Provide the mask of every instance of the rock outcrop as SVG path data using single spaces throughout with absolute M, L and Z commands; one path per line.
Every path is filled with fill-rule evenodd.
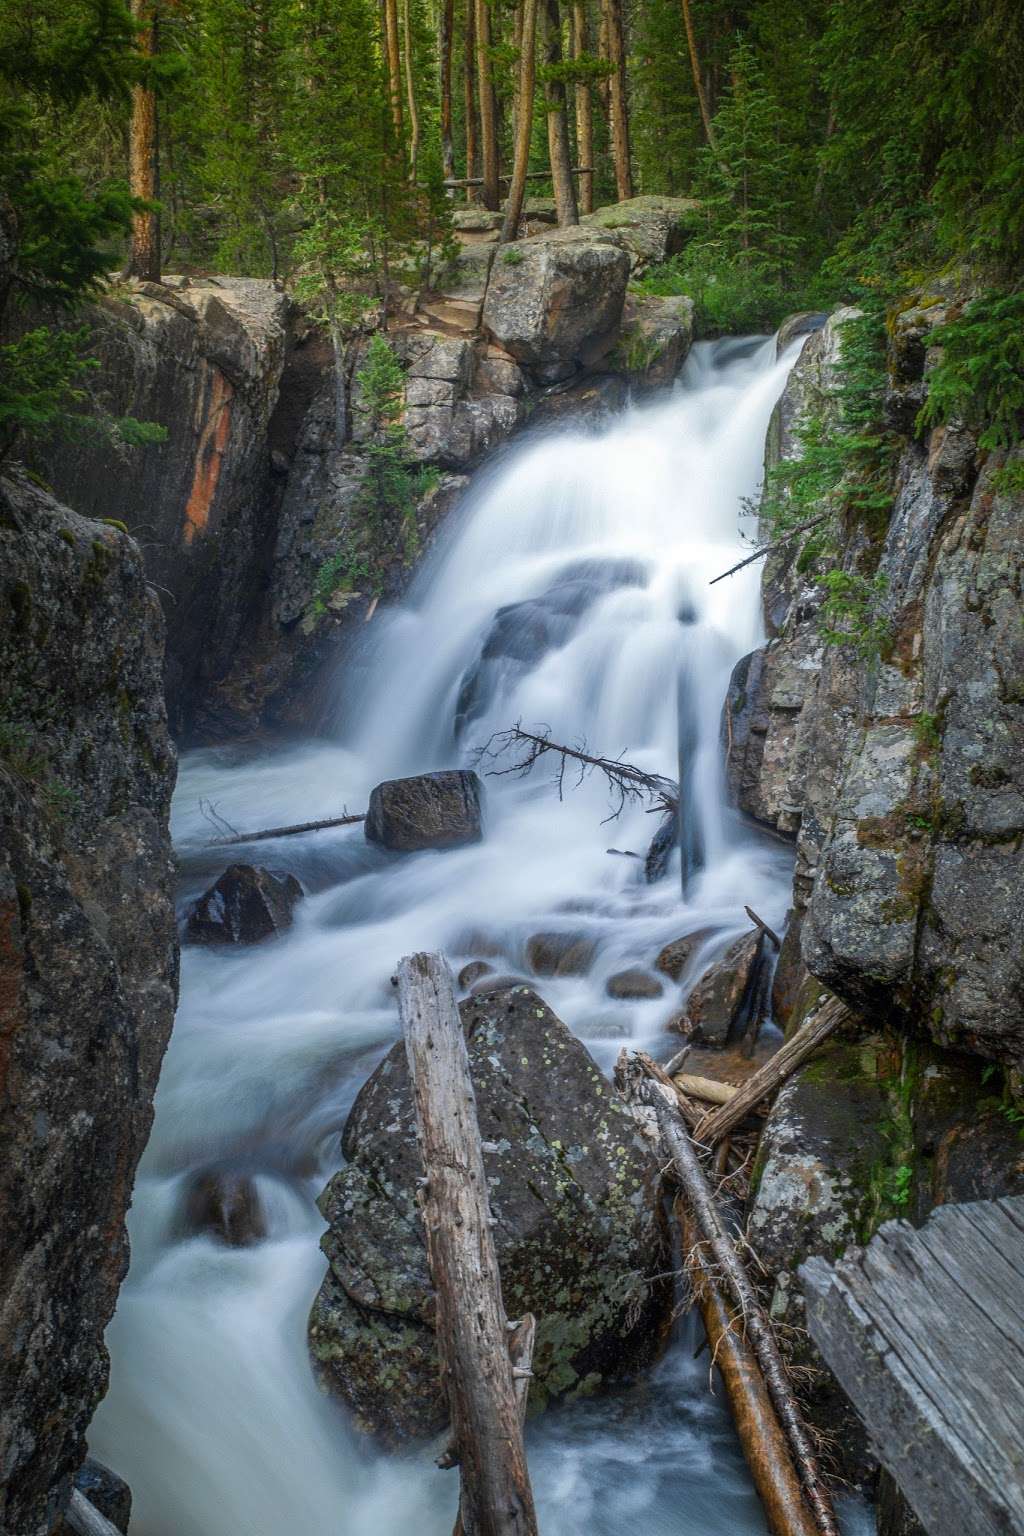
M 658 1161 L 638 1132 L 634 1120 L 584 1048 L 527 985 L 470 998 L 462 1004 L 506 1309 L 512 1317 L 532 1309 L 538 1320 L 531 1402 L 585 1394 L 653 1359 L 672 1303 L 659 1276 L 668 1265 L 660 1214 Z M 399 1042 L 371 1076 L 354 1104 L 342 1139 L 347 1165 L 326 1187 L 320 1205 L 329 1226 L 322 1243 L 330 1267 L 310 1316 L 312 1357 L 323 1382 L 350 1406 L 363 1426 L 393 1441 L 442 1429 L 446 1418 L 431 1324 L 434 1304 L 415 1194 L 422 1168 L 416 1144 L 412 1100 L 403 1044 Z
M 163 627 L 158 600 L 147 583 L 139 550 L 122 531 L 71 512 L 18 473 L 0 481 L 0 1002 L 0 1230 L 0 1528 L 22 1536 L 48 1536 L 85 1454 L 85 1429 L 106 1386 L 108 1363 L 103 1338 L 127 1264 L 126 1216 L 136 1167 L 151 1125 L 153 1096 L 176 1002 L 177 959 L 168 817 L 175 772 L 161 685 Z

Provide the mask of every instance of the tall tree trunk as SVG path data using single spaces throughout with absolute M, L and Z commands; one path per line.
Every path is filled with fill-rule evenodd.
M 499 185 L 499 162 L 497 132 L 497 110 L 493 79 L 493 69 L 490 57 L 491 37 L 489 0 L 475 0 L 476 22 L 476 57 L 481 139 L 483 190 L 482 200 L 488 209 L 497 210 L 500 202 Z
M 614 68 L 609 83 L 611 141 L 616 183 L 617 196 L 620 201 L 633 197 L 627 92 L 625 43 L 621 0 L 602 0 L 607 20 L 609 59 Z
M 464 44 L 464 68 L 463 75 L 466 154 L 466 177 L 469 182 L 476 176 L 478 167 L 478 152 L 477 115 L 475 81 L 475 10 L 476 0 L 466 0 Z M 471 204 L 479 200 L 476 186 L 468 185 L 466 189 L 466 201 Z
M 536 66 L 536 31 L 538 0 L 519 0 L 520 66 L 517 99 L 516 134 L 512 179 L 509 189 L 501 235 L 502 242 L 516 240 L 523 205 L 531 144 Z
M 594 207 L 593 192 L 593 124 L 591 87 L 589 81 L 577 81 L 575 85 L 575 106 L 578 159 L 582 169 L 579 181 L 579 205 L 582 213 L 591 213 Z M 572 27 L 572 57 L 578 62 L 587 53 L 587 22 L 585 0 L 573 0 Z
M 152 203 L 157 196 L 157 110 L 155 93 L 151 85 L 141 82 L 133 86 L 129 152 L 129 172 L 130 190 L 133 197 Z M 159 217 L 155 209 L 134 212 L 132 219 L 132 231 L 125 275 L 156 282 L 161 278 Z M 132 0 L 131 15 L 138 29 L 137 44 L 140 54 L 151 60 L 156 54 L 157 0 Z
M 701 117 L 707 141 L 712 151 L 718 151 L 712 123 L 712 118 L 702 77 L 690 0 L 681 0 L 684 23 L 693 79 Z
M 452 59 L 454 24 L 454 0 L 441 0 L 439 11 L 438 53 L 439 59 L 440 123 L 442 163 L 442 176 L 447 179 L 454 179 L 455 169 L 452 129 Z
M 545 0 L 545 59 L 548 69 L 545 91 L 549 153 L 558 225 L 564 227 L 579 224 L 579 217 L 573 180 L 566 105 L 566 89 L 564 81 L 557 73 L 563 61 L 562 39 L 559 0 Z
M 410 0 L 403 0 L 404 65 L 410 128 L 409 165 L 410 180 L 415 184 L 416 177 L 420 136 L 420 124 L 415 92 L 411 19 L 410 12 Z
M 383 0 L 383 6 L 385 33 L 385 45 L 389 94 L 393 124 L 399 141 L 402 139 L 403 123 L 401 69 L 397 0 Z
M 598 19 L 598 57 L 607 63 L 611 57 L 611 51 L 609 39 L 607 7 L 602 3 Z M 608 75 L 602 75 L 597 82 L 598 95 L 605 118 L 609 118 L 610 112 L 610 81 Z

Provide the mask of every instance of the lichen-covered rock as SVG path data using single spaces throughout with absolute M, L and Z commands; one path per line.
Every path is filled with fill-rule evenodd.
M 75 515 L 18 474 L 0 482 L 0 991 L 4 1015 L 0 1070 L 4 1104 L 0 1132 L 0 1528 L 22 1536 L 49 1534 L 85 1452 L 84 1431 L 106 1387 L 108 1363 L 103 1338 L 127 1264 L 126 1216 L 137 1162 L 152 1124 L 152 1100 L 176 1002 L 177 959 L 168 817 L 175 772 L 161 685 L 163 620 L 136 546 L 122 531 Z
M 506 1308 L 511 1317 L 532 1309 L 538 1321 L 530 1401 L 537 1407 L 551 1398 L 582 1395 L 649 1362 L 657 1352 L 671 1300 L 658 1276 L 668 1266 L 660 1214 L 658 1165 L 630 1114 L 581 1044 L 528 986 L 471 999 L 462 1005 Z M 318 1374 L 354 1411 L 362 1425 L 393 1441 L 441 1429 L 446 1419 L 432 1329 L 434 1303 L 416 1199 L 416 1180 L 422 1176 L 404 1048 L 399 1042 L 372 1075 L 354 1104 L 342 1141 L 348 1165 L 327 1186 L 320 1205 L 329 1226 L 322 1243 L 330 1266 L 310 1318 L 309 1343 Z
M 192 729 L 199 689 L 227 674 L 249 609 L 259 593 L 263 546 L 273 514 L 268 492 L 271 427 L 285 360 L 288 300 L 271 280 L 220 277 L 184 279 L 173 288 L 148 283 L 117 297 L 104 298 L 93 311 L 90 347 L 101 363 L 91 385 L 96 406 L 116 418 L 128 415 L 166 428 L 166 442 L 126 455 L 100 434 L 91 433 L 47 449 L 40 464 L 57 493 L 86 515 L 119 519 L 140 538 L 148 574 L 165 599 L 167 698 L 173 725 L 183 733 Z
M 630 265 L 628 255 L 606 235 L 580 227 L 553 231 L 504 246 L 493 266 L 483 309 L 483 324 L 487 334 L 540 379 L 547 381 L 568 377 L 580 367 L 595 364 L 615 343 L 619 333 Z
M 479 841 L 482 836 L 482 787 L 476 773 L 468 770 L 450 770 L 383 782 L 371 792 L 364 832 L 368 840 L 392 851 L 399 852 L 452 848 Z
M 691 199 L 659 194 L 645 194 L 600 208 L 582 218 L 580 225 L 600 230 L 611 237 L 627 252 L 633 272 L 662 262 L 683 248 L 686 237 L 685 227 L 688 219 L 698 212 L 701 204 Z
M 270 938 L 292 926 L 295 905 L 304 895 L 300 882 L 291 874 L 278 876 L 266 869 L 237 863 L 229 867 L 207 891 L 190 907 L 185 924 L 186 938 L 193 943 L 212 944 L 251 944 Z

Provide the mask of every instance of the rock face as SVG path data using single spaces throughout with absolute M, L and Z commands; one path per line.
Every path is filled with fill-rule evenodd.
M 125 455 L 96 434 L 51 450 L 41 465 L 48 482 L 82 514 L 121 520 L 143 545 L 148 575 L 164 594 L 167 630 L 166 687 L 172 723 L 179 732 L 192 728 L 196 691 L 227 674 L 247 613 L 259 594 L 262 551 L 272 513 L 267 494 L 273 418 L 285 359 L 287 300 L 269 280 L 176 279 L 174 288 L 144 283 L 124 298 L 105 299 L 95 308 L 92 346 L 100 360 L 97 406 L 115 417 L 130 415 L 165 427 L 166 442 Z
M 384 782 L 371 792 L 365 827 L 367 840 L 392 851 L 401 852 L 451 848 L 479 841 L 482 836 L 482 787 L 476 773 L 465 770 L 451 770 Z
M 690 199 L 648 194 L 639 196 L 597 210 L 581 219 L 582 226 L 602 231 L 616 241 L 628 255 L 632 272 L 640 271 L 650 265 L 661 263 L 682 249 L 685 243 L 687 221 L 699 210 L 700 204 Z
M 175 770 L 161 687 L 162 619 L 135 544 L 118 530 L 71 513 L 18 474 L 0 481 L 0 991 L 4 1020 L 0 1059 L 0 1231 L 0 1528 L 26 1536 L 49 1533 L 85 1453 L 84 1431 L 106 1386 L 108 1364 L 103 1335 L 128 1261 L 124 1223 L 136 1166 L 151 1125 L 152 1100 L 176 1000 L 177 959 L 168 817 Z
M 585 1050 L 529 987 L 521 986 L 462 1003 L 491 1201 L 505 1306 L 511 1317 L 532 1309 L 538 1320 L 531 1402 L 538 1406 L 553 1397 L 579 1396 L 650 1361 L 657 1351 L 669 1299 L 653 1277 L 666 1267 L 656 1162 L 636 1130 L 635 1122 Z M 327 1185 L 320 1206 L 330 1226 L 321 1243 L 331 1265 L 311 1312 L 309 1345 L 321 1379 L 353 1409 L 363 1425 L 392 1441 L 439 1430 L 445 1421 L 431 1321 L 434 1304 L 415 1195 L 421 1169 L 403 1044 L 399 1042 L 372 1075 L 354 1104 L 342 1141 L 348 1165 Z
M 504 246 L 493 268 L 483 308 L 483 325 L 488 334 L 542 382 L 556 382 L 595 362 L 613 346 L 618 337 L 630 265 L 628 255 L 607 237 L 578 227 L 549 233 Z
M 611 361 L 623 370 L 635 393 L 641 394 L 665 388 L 674 380 L 688 354 L 694 338 L 694 305 L 692 299 L 684 296 L 661 297 L 629 293 L 625 301 L 621 334 Z
M 260 942 L 292 927 L 294 906 L 304 895 L 300 882 L 292 875 L 277 876 L 265 869 L 240 864 L 229 867 L 208 891 L 193 904 L 186 918 L 185 933 L 189 942 L 205 944 L 247 944 Z

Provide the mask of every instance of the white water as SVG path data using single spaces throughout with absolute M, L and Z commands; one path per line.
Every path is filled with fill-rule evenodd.
M 421 1456 L 376 1456 L 314 1385 L 305 1354 L 305 1318 L 323 1272 L 315 1198 L 338 1161 L 338 1135 L 353 1095 L 398 1028 L 389 977 L 403 953 L 440 947 L 458 968 L 485 940 L 503 953 L 497 968 L 523 970 L 526 939 L 537 930 L 584 931 L 599 943 L 591 975 L 541 982 L 545 997 L 607 1067 L 625 1038 L 659 1050 L 679 993 L 643 1003 L 612 1002 L 604 992 L 609 974 L 651 960 L 665 942 L 700 927 L 718 927 L 712 950 L 746 927 L 745 902 L 778 928 L 787 910 L 789 859 L 725 812 L 719 779 L 718 716 L 732 664 L 760 640 L 759 568 L 707 585 L 742 554 L 737 510 L 758 483 L 767 420 L 791 362 L 769 343 L 698 345 L 669 400 L 628 413 L 598 437 L 563 432 L 521 449 L 476 485 L 460 531 L 359 658 L 345 668 L 337 742 L 312 741 L 271 755 L 196 752 L 183 761 L 174 821 L 192 896 L 225 862 L 199 850 L 209 836 L 200 798 L 241 828 L 282 824 L 360 807 L 378 780 L 468 761 L 471 747 L 518 720 L 674 778 L 677 774 L 679 694 L 697 724 L 693 803 L 707 858 L 683 902 L 677 869 L 656 886 L 643 885 L 639 861 L 608 855 L 608 845 L 643 853 L 656 822 L 635 807 L 609 826 L 607 788 L 592 778 L 559 800 L 543 765 L 527 779 L 488 779 L 485 842 L 456 852 L 394 857 L 368 847 L 359 828 L 257 846 L 248 857 L 298 874 L 308 894 L 287 937 L 239 954 L 184 949 L 181 1004 L 132 1214 L 133 1265 L 109 1333 L 113 1385 L 89 1435 L 93 1451 L 127 1476 L 135 1493 L 134 1536 L 397 1536 L 449 1536 L 458 1483 Z M 652 1377 L 601 1401 L 551 1414 L 530 1429 L 530 1462 L 544 1536 L 617 1536 L 624 1527 L 656 1536 L 760 1536 L 765 1527 L 725 1415 L 689 1342 L 674 1349 Z M 181 1197 L 189 1174 L 212 1165 L 256 1173 L 269 1238 L 240 1250 L 180 1232 Z M 559 625 L 558 644 L 531 662 L 492 662 L 489 691 L 458 743 L 453 728 L 460 689 L 499 608 L 545 595 L 541 622 Z M 517 647 L 538 620 L 536 607 L 504 619 Z

